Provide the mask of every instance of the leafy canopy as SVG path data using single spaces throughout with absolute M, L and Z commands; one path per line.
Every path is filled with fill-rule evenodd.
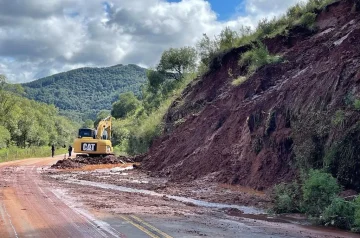
M 135 96 L 132 92 L 126 92 L 128 93 L 124 93 L 119 96 L 119 101 L 115 102 L 111 111 L 111 115 L 116 118 L 122 118 L 126 117 L 129 113 L 134 111 L 136 108 L 140 106 L 140 102 Z
M 136 95 L 140 95 L 140 87 L 146 82 L 146 69 L 140 67 L 135 65 L 117 65 L 112 67 L 100 68 L 82 68 L 54 75 L 34 81 L 29 83 L 23 84 L 26 92 L 26 97 L 49 104 L 53 104 L 60 109 L 61 114 L 80 122 L 84 121 L 88 119 L 96 120 L 97 113 L 102 110 L 112 110 L 112 105 L 118 98 L 119 94 L 130 91 Z
M 176 80 L 180 80 L 185 72 L 192 70 L 196 67 L 196 50 L 192 47 L 183 47 L 181 48 L 171 48 L 168 50 L 164 51 L 161 57 L 157 70 L 161 72 L 168 72 L 173 73 L 172 75 Z
M 77 125 L 71 122 L 66 118 L 59 115 L 58 110 L 52 105 L 48 105 L 30 100 L 23 97 L 17 93 L 22 91 L 20 85 L 14 86 L 6 83 L 6 77 L 2 75 L 0 78 L 0 148 L 7 148 L 13 146 L 23 147 L 40 146 L 46 146 L 50 144 L 64 145 L 69 143 L 74 139 Z M 20 89 L 18 90 L 4 90 L 4 88 L 9 89 Z

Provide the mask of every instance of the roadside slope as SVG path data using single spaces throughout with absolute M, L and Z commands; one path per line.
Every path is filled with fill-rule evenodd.
M 288 36 L 280 36 L 264 41 L 271 53 L 281 54 L 285 59 L 285 63 L 263 66 L 244 83 L 237 87 L 231 85 L 232 80 L 239 75 L 244 75 L 244 69 L 238 66 L 239 55 L 247 50 L 246 47 L 234 49 L 212 65 L 212 71 L 196 81 L 184 91 L 181 97 L 173 103 L 166 117 L 165 134 L 154 143 L 143 163 L 143 168 L 161 175 L 169 176 L 176 181 L 187 181 L 204 177 L 213 181 L 249 186 L 261 190 L 283 181 L 291 181 L 297 174 L 298 164 L 311 167 L 330 166 L 332 172 L 346 188 L 360 189 L 360 181 L 356 174 L 360 167 L 356 146 L 360 133 L 358 122 L 360 114 L 355 105 L 360 96 L 359 87 L 360 75 L 359 71 L 360 61 L 360 16 L 353 8 L 355 1 L 343 0 L 329 6 L 317 16 L 317 31 L 312 33 L 304 29 L 293 29 Z M 344 148 L 349 150 L 350 157 L 342 156 L 341 152 Z M 230 69 L 234 77 L 229 76 Z

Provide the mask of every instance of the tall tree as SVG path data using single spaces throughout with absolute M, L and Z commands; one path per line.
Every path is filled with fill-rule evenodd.
M 192 47 L 184 47 L 180 48 L 171 48 L 168 50 L 164 51 L 161 57 L 160 62 L 157 68 L 157 71 L 171 73 L 168 75 L 170 75 L 176 80 L 181 80 L 185 72 L 193 70 L 196 66 L 196 50 Z
M 126 92 L 128 93 L 124 93 L 119 96 L 119 101 L 115 102 L 111 111 L 111 115 L 116 118 L 122 118 L 126 117 L 129 113 L 135 111 L 135 109 L 139 107 L 141 103 L 135 96 L 132 92 Z

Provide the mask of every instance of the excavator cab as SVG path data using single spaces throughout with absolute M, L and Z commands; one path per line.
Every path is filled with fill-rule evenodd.
M 79 128 L 78 137 L 79 138 L 88 137 L 92 137 L 91 138 L 95 139 L 95 131 L 93 129 L 85 128 L 81 128 L 80 130 Z

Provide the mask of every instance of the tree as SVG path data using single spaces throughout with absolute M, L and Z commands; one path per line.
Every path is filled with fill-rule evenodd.
M 236 47 L 237 40 L 239 37 L 238 33 L 237 32 L 232 30 L 228 27 L 227 27 L 223 30 L 222 30 L 219 36 L 219 42 L 220 50 L 227 50 Z
M 156 93 L 160 87 L 164 82 L 165 81 L 165 77 L 164 73 L 154 70 L 149 69 L 148 71 L 147 69 L 147 75 L 149 86 L 150 91 L 154 93 Z
M 10 92 L 6 90 L 7 86 L 6 80 L 6 76 L 0 74 L 0 125 L 3 124 L 9 114 L 16 104 L 16 100 Z
M 197 50 L 200 57 L 201 61 L 202 64 L 208 66 L 212 58 L 216 55 L 219 50 L 219 43 L 217 40 L 213 40 L 209 38 L 206 34 L 203 34 L 203 38 L 197 43 Z
M 134 111 L 135 111 L 135 109 L 139 107 L 141 103 L 140 102 L 135 96 L 132 92 L 126 92 L 128 93 L 124 93 L 119 96 L 119 101 L 115 102 L 112 107 L 111 114 L 114 117 L 118 119 L 119 118 L 123 118 L 127 116 L 130 113 Z
M 196 66 L 196 50 L 192 47 L 183 47 L 181 48 L 171 48 L 168 50 L 164 51 L 161 57 L 160 62 L 157 68 L 158 71 L 163 72 L 172 73 L 168 75 L 170 75 L 176 80 L 181 80 L 183 75 L 185 72 L 193 70 Z
M 85 128 L 94 128 L 94 123 L 91 119 L 87 119 L 87 121 L 86 119 L 82 127 Z
M 5 87 L 6 83 L 6 76 L 2 74 L 0 74 L 0 91 Z
M 0 149 L 3 148 L 7 147 L 10 141 L 11 137 L 10 132 L 5 127 L 0 125 Z

